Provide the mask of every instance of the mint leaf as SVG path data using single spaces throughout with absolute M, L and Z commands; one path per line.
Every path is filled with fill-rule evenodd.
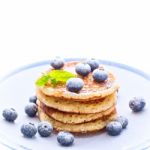
M 49 80 L 49 78 L 48 74 L 43 74 L 36 82 L 37 87 L 38 86 L 42 86 L 46 84 Z
M 51 77 L 50 78 L 51 84 L 55 86 L 57 83 L 56 79 Z
M 54 86 L 58 84 L 65 84 L 67 80 L 71 78 L 76 76 L 76 75 L 70 72 L 62 70 L 52 70 L 52 71 L 46 74 L 44 74 L 36 81 L 36 85 L 39 86 L 43 86 L 50 81 L 50 83 Z
M 57 80 L 57 82 L 65 82 L 70 78 L 75 77 L 75 75 L 67 71 L 61 70 L 53 70 L 49 73 L 48 74 L 49 76 Z

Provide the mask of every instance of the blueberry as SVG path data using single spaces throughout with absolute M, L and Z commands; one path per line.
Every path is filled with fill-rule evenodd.
M 34 124 L 32 123 L 26 123 L 22 125 L 21 128 L 21 133 L 26 137 L 31 138 L 36 135 L 37 131 L 37 130 Z
M 95 81 L 97 82 L 101 82 L 105 81 L 108 77 L 108 73 L 107 72 L 103 70 L 96 69 L 92 72 L 94 73 L 92 74 Z
M 2 114 L 5 119 L 10 122 L 14 122 L 18 116 L 17 112 L 14 110 L 16 109 L 10 108 L 6 109 L 4 109 Z
M 37 105 L 33 103 L 29 103 L 29 104 L 25 106 L 25 112 L 29 117 L 33 117 L 36 116 L 37 111 L 38 109 L 37 110 Z
M 58 133 L 57 138 L 58 143 L 62 145 L 63 146 L 68 146 L 72 145 L 74 141 L 74 137 L 71 133 L 62 131 Z
M 29 99 L 29 102 L 34 103 L 36 104 L 37 98 L 37 96 L 33 95 L 35 96 L 31 96 Z
M 66 85 L 67 89 L 72 92 L 78 92 L 83 88 L 84 84 L 83 80 L 79 78 L 71 78 L 67 80 Z
M 127 127 L 128 123 L 128 119 L 127 118 L 123 116 L 120 116 L 115 120 L 121 123 L 123 129 Z
M 122 126 L 120 122 L 116 121 L 114 121 L 110 122 L 106 127 L 106 130 L 109 135 L 115 136 L 120 134 L 122 130 Z
M 80 63 L 76 65 L 75 70 L 78 74 L 82 76 L 86 76 L 91 72 L 91 68 L 88 64 L 84 63 Z
M 95 59 L 90 59 L 85 62 L 90 65 L 92 71 L 98 68 L 99 66 L 99 61 Z
M 58 57 L 54 58 L 56 59 L 51 60 L 51 63 L 50 61 L 51 66 L 55 69 L 61 69 L 64 65 L 64 60 Z
M 38 124 L 38 132 L 42 137 L 46 137 L 50 136 L 53 130 L 53 128 L 51 124 L 45 121 L 41 122 Z
M 146 104 L 145 100 L 143 99 L 145 98 L 139 97 L 135 97 L 129 101 L 129 107 L 133 110 L 131 111 L 138 112 L 139 112 L 143 110 Z

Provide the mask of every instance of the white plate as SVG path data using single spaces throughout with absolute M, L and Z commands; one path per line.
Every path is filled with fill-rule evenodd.
M 150 129 L 150 110 L 149 106 L 150 96 L 150 77 L 144 73 L 138 70 L 128 66 L 112 62 L 106 61 L 101 61 L 101 63 L 105 65 L 106 68 L 112 70 L 116 74 L 120 87 L 117 106 L 118 114 L 125 116 L 129 119 L 129 124 L 127 128 L 118 136 L 114 137 L 110 136 L 105 132 L 94 135 L 88 136 L 76 137 L 74 145 L 68 148 L 67 149 L 74 150 L 110 150 L 118 150 L 125 149 L 130 146 L 135 145 L 146 139 L 150 138 L 149 127 Z M 38 118 L 32 119 L 26 116 L 24 112 L 24 107 L 28 102 L 29 97 L 35 94 L 35 87 L 34 83 L 36 79 L 42 71 L 46 70 L 49 66 L 49 61 L 43 61 L 45 62 L 40 62 L 29 65 L 16 70 L 2 79 L 0 83 L 0 110 L 2 111 L 4 108 L 11 107 L 15 108 L 19 114 L 18 119 L 13 123 L 6 122 L 1 116 L 0 121 L 0 143 L 4 144 L 8 147 L 16 149 L 20 149 L 49 150 L 49 149 L 56 150 L 61 150 L 66 148 L 59 145 L 56 139 L 56 135 L 46 138 L 42 138 L 37 134 L 34 138 L 30 139 L 23 137 L 20 131 L 20 127 L 22 123 L 29 122 L 34 122 L 37 126 Z M 130 99 L 135 96 L 143 96 L 147 102 L 146 106 L 144 111 L 140 113 L 133 113 L 130 109 L 128 105 Z M 68 60 L 77 60 L 75 59 L 65 59 Z

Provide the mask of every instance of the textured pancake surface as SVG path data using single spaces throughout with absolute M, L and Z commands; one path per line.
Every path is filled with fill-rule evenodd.
M 102 99 L 95 101 L 81 102 L 77 101 L 63 100 L 59 98 L 56 98 L 47 96 L 44 94 L 39 90 L 37 90 L 37 94 L 38 100 L 46 105 L 46 106 L 51 107 L 57 109 L 61 111 L 67 112 L 80 113 L 96 113 L 104 111 L 110 108 L 116 104 L 116 93 L 113 94 Z
M 40 102 L 38 102 L 38 106 L 40 107 L 42 111 L 46 113 L 47 115 L 56 120 L 64 123 L 71 124 L 76 124 L 83 123 L 95 120 L 99 118 L 101 118 L 105 116 L 107 116 L 113 112 L 114 112 L 115 108 L 115 106 L 113 106 L 107 110 L 99 113 L 91 114 L 85 114 L 69 113 L 64 112 L 51 108 L 46 106 Z
M 109 122 L 117 118 L 117 114 L 115 106 L 117 98 L 116 94 L 119 88 L 118 84 L 117 84 L 115 76 L 110 72 L 106 70 L 108 72 L 108 77 L 106 81 L 98 83 L 93 80 L 92 72 L 85 77 L 78 75 L 75 70 L 75 66 L 80 62 L 75 61 L 73 62 L 66 62 L 62 69 L 70 72 L 75 74 L 77 78 L 81 78 L 84 82 L 84 87 L 77 93 L 68 91 L 65 84 L 61 83 L 57 84 L 56 86 L 52 86 L 52 82 L 51 84 L 49 80 L 45 85 L 40 87 L 36 87 L 36 93 L 38 101 L 37 100 L 38 108 L 38 113 L 40 121 L 46 121 L 50 122 L 57 131 L 67 131 L 77 133 L 84 133 L 93 132 L 101 130 L 106 127 Z M 102 70 L 105 70 L 102 66 L 98 68 Z M 53 69 L 51 68 L 45 73 L 48 73 Z
M 115 111 L 108 116 L 104 117 L 100 119 L 97 119 L 97 120 L 85 123 L 77 124 L 70 124 L 64 123 L 57 121 L 54 119 L 50 117 L 44 112 L 39 108 L 38 109 L 38 114 L 41 121 L 46 121 L 50 122 L 57 131 L 66 131 L 78 133 L 82 133 L 93 132 L 98 131 L 104 128 L 105 128 L 106 125 L 111 121 L 115 119 L 116 119 L 117 116 L 116 111 Z
M 82 90 L 78 93 L 74 93 L 67 90 L 65 85 L 61 85 L 59 86 L 53 87 L 49 85 L 48 84 L 42 87 L 36 87 L 39 89 L 46 95 L 53 97 L 64 99 L 62 98 L 67 99 L 75 101 L 90 101 L 102 98 L 112 94 L 113 93 L 118 90 L 119 87 L 117 83 L 116 82 L 115 76 L 110 72 L 108 72 L 108 79 L 104 82 L 98 83 L 93 80 L 92 73 L 91 73 L 87 76 L 86 77 L 82 77 L 78 75 L 77 76 L 83 79 L 85 85 L 84 86 Z M 66 62 L 64 67 L 63 70 L 66 70 L 71 72 L 75 74 L 76 74 L 75 69 L 75 65 L 81 62 Z M 52 70 L 50 68 L 50 70 L 48 72 Z

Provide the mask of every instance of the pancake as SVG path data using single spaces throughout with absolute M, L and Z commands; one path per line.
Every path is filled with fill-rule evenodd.
M 59 85 L 55 87 L 53 87 L 48 84 L 44 86 L 40 87 L 36 87 L 39 89 L 46 95 L 50 96 L 51 97 L 65 99 L 76 101 L 91 101 L 105 97 L 112 94 L 117 91 L 119 87 L 117 83 L 116 82 L 115 76 L 110 72 L 108 72 L 108 79 L 104 82 L 98 83 L 93 80 L 92 73 L 89 73 L 89 75 L 85 77 L 82 77 L 78 75 L 77 76 L 83 79 L 85 85 L 79 93 L 75 93 L 71 92 L 66 89 L 66 85 Z M 66 62 L 63 69 L 64 70 L 71 72 L 75 74 L 76 74 L 75 69 L 76 64 L 81 63 L 79 62 Z M 48 72 L 49 72 L 52 70 L 50 69 Z
M 39 90 L 36 91 L 38 92 L 36 92 L 38 100 L 46 105 L 46 106 L 51 107 L 55 109 L 57 109 L 61 111 L 67 112 L 80 113 L 87 114 L 92 113 L 96 113 L 104 111 L 110 108 L 115 105 L 116 101 L 116 93 L 113 94 L 104 98 L 99 100 L 99 101 L 86 102 L 82 102 L 66 100 L 61 100 L 60 98 L 56 98 L 47 96 L 44 94 Z
M 97 119 L 97 120 L 85 123 L 77 124 L 68 124 L 57 121 L 54 119 L 50 117 L 44 112 L 39 108 L 38 109 L 38 114 L 41 121 L 46 121 L 50 122 L 57 131 L 65 131 L 78 133 L 82 133 L 93 132 L 101 130 L 111 121 L 115 119 L 116 119 L 117 116 L 116 111 L 115 111 L 109 115 L 105 117 L 100 118 L 102 119 Z
M 44 103 L 38 102 L 38 106 L 40 107 L 42 111 L 46 113 L 47 115 L 56 120 L 64 123 L 71 124 L 76 124 L 83 123 L 95 120 L 99 118 L 101 118 L 110 114 L 113 112 L 114 112 L 115 108 L 115 106 L 114 106 L 107 110 L 99 113 L 91 114 L 84 114 L 68 113 L 64 112 L 48 107 L 43 104 Z

